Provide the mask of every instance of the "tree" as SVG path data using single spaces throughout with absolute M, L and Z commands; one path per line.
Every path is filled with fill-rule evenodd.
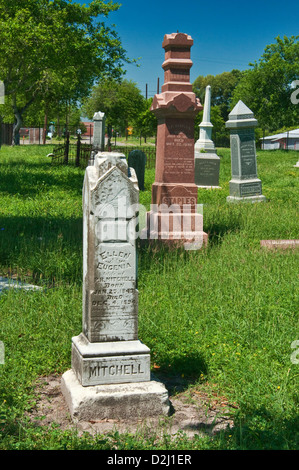
M 139 114 L 136 120 L 134 125 L 139 135 L 147 136 L 151 137 L 156 135 L 157 131 L 157 119 L 153 112 L 150 109 L 154 98 L 148 98 L 150 99 L 144 100 L 144 104 L 143 109 Z
M 119 132 L 124 133 L 129 125 L 133 126 L 140 113 L 144 110 L 144 99 L 136 84 L 132 81 L 125 80 L 119 81 L 106 79 L 101 81 L 93 87 L 91 94 L 88 99 L 83 100 L 82 112 L 91 120 L 95 112 L 100 111 L 105 113 L 106 117 L 106 123 L 108 130 L 108 135 L 110 135 L 112 127 L 118 130 Z
M 203 104 L 204 103 L 205 95 L 205 90 L 208 85 L 212 86 L 211 87 L 211 106 L 218 106 L 222 116 L 225 122 L 227 120 L 231 102 L 232 94 L 243 73 L 235 69 L 230 72 L 224 72 L 221 74 L 215 76 L 211 75 L 197 77 L 193 84 L 193 91 Z
M 115 31 L 102 21 L 110 12 L 118 9 L 119 5 L 110 1 L 106 3 L 102 0 L 92 0 L 88 6 L 66 0 L 25 0 L 16 0 L 12 1 L 0 0 L 0 80 L 4 81 L 7 98 L 15 116 L 14 137 L 15 142 L 25 112 L 35 101 L 43 100 L 47 109 L 53 101 L 60 102 L 75 102 L 87 95 L 94 82 L 104 75 L 119 78 L 122 74 L 122 67 L 125 62 L 130 62 Z
M 299 112 L 299 108 L 291 100 L 292 91 L 292 82 L 299 78 L 299 36 L 285 37 L 282 39 L 278 36 L 275 43 L 267 46 L 258 62 L 254 62 L 249 70 L 245 71 L 233 94 L 232 105 L 233 107 L 240 99 L 253 111 L 262 129 L 266 129 L 271 132 L 283 127 L 298 126 Z

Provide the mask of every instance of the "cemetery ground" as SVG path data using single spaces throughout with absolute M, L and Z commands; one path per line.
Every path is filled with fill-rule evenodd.
M 198 251 L 170 250 L 166 248 L 138 246 L 139 339 L 151 348 L 152 374 L 167 385 L 174 414 L 155 423 L 89 422 L 81 426 L 71 423 L 59 387 L 61 374 L 71 368 L 71 338 L 82 331 L 82 192 L 84 169 L 67 166 L 53 167 L 47 156 L 52 146 L 27 146 L 15 148 L 2 146 L 0 153 L 0 275 L 39 286 L 43 290 L 8 289 L 0 294 L 0 338 L 5 348 L 4 364 L 0 364 L 0 450 L 43 449 L 193 449 L 197 450 L 298 449 L 298 403 L 299 355 L 291 346 L 298 339 L 298 248 L 270 250 L 260 246 L 260 241 L 267 239 L 298 239 L 298 217 L 299 183 L 296 152 L 270 151 L 257 152 L 258 175 L 262 182 L 267 203 L 245 204 L 228 204 L 230 172 L 230 149 L 217 149 L 220 157 L 220 189 L 209 190 L 199 189 L 198 202 L 203 204 L 204 231 L 210 235 L 208 247 Z M 145 191 L 140 193 L 140 203 L 149 210 L 154 170 L 145 170 Z

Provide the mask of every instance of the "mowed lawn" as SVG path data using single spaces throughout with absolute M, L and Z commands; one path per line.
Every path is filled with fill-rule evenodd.
M 82 310 L 82 192 L 84 169 L 67 166 L 53 167 L 47 154 L 51 152 L 52 146 L 23 146 L 16 148 L 3 146 L 0 151 L 0 276 L 13 278 L 43 287 L 43 291 L 31 292 L 10 289 L 0 296 L 0 337 L 5 349 L 5 363 L 0 365 L 0 449 L 273 449 L 298 449 L 298 397 L 299 373 L 298 271 L 299 249 L 269 250 L 260 247 L 260 241 L 266 239 L 299 239 L 298 207 L 299 197 L 299 168 L 294 168 L 299 153 L 279 151 L 258 151 L 258 172 L 267 202 L 254 204 L 227 204 L 231 171 L 229 149 L 221 149 L 220 189 L 198 191 L 198 203 L 203 204 L 204 230 L 209 236 L 208 248 L 197 251 L 172 250 L 138 245 L 139 337 L 151 350 L 152 370 L 160 380 L 179 379 L 180 389 L 170 391 L 191 397 L 195 394 L 225 399 L 227 416 L 235 423 L 233 427 L 213 435 L 201 431 L 193 438 L 188 438 L 182 433 L 175 437 L 155 435 L 123 435 L 117 432 L 106 436 L 77 435 L 75 431 L 62 431 L 54 424 L 51 428 L 33 425 L 25 415 L 36 406 L 35 381 L 40 377 L 55 374 L 59 375 L 71 367 L 71 338 L 81 332 Z M 145 191 L 140 193 L 140 203 L 148 210 L 150 206 L 155 170 L 146 170 Z

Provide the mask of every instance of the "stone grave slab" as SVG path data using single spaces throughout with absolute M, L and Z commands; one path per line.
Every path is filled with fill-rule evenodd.
M 299 240 L 294 239 L 290 240 L 286 239 L 284 240 L 280 239 L 282 240 L 261 240 L 260 245 L 269 249 L 290 249 L 299 248 Z
M 36 291 L 44 289 L 41 286 L 37 286 L 26 283 L 23 283 L 13 279 L 8 278 L 0 277 L 0 293 L 3 291 L 10 289 L 22 289 L 30 291 L 32 291 L 30 290 Z

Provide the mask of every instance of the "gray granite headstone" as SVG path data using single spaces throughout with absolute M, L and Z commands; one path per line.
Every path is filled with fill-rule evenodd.
M 83 189 L 83 295 L 82 332 L 77 336 L 72 338 L 72 369 L 63 375 L 62 388 L 73 416 L 83 418 L 107 418 L 107 410 L 120 415 L 147 415 L 153 413 L 168 413 L 167 392 L 164 386 L 151 380 L 150 367 L 150 349 L 138 339 L 138 309 L 136 229 L 138 225 L 139 193 L 137 179 L 133 169 L 129 179 L 127 161 L 115 153 L 111 154 L 103 152 L 97 154 L 93 165 L 86 168 Z M 142 383 L 143 401 L 137 385 Z M 139 404 L 138 408 L 130 406 L 137 400 Z M 113 399 L 117 389 L 118 397 L 115 403 Z M 90 414 L 86 411 L 90 405 Z M 146 400 L 146 389 L 149 394 Z M 119 384 L 125 384 L 122 389 Z
M 219 187 L 219 181 L 220 159 L 216 152 L 214 143 L 211 138 L 213 126 L 210 121 L 211 93 L 211 87 L 207 85 L 206 89 L 204 107 L 203 120 L 199 126 L 200 130 L 199 138 L 196 142 L 194 148 L 195 156 L 194 165 L 195 183 L 198 187 L 207 188 Z
M 262 195 L 262 185 L 261 181 L 257 176 L 257 167 L 256 150 L 254 129 L 257 125 L 257 121 L 252 112 L 242 101 L 239 101 L 229 115 L 229 119 L 226 123 L 226 127 L 230 130 L 231 160 L 231 166 L 232 178 L 229 183 L 230 190 L 230 194 L 227 198 L 227 202 L 255 202 L 266 201 L 266 197 Z

